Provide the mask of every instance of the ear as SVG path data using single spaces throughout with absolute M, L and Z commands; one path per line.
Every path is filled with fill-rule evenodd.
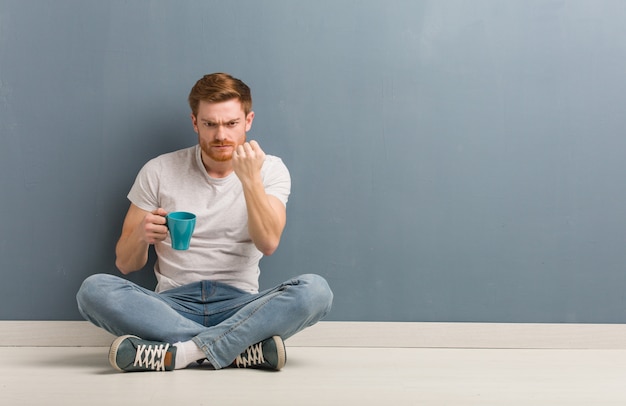
M 245 131 L 247 132 L 250 130 L 254 117 L 254 112 L 252 111 L 247 115 L 246 120 L 246 127 Z
M 192 113 L 190 115 L 192 122 L 194 130 L 197 133 L 199 133 L 197 121 L 197 117 Z

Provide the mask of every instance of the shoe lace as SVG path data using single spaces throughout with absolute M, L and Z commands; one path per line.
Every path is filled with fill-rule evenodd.
M 153 345 L 138 344 L 135 359 L 133 365 L 157 371 L 165 371 L 165 358 L 167 351 L 169 348 L 169 343 L 163 343 L 165 344 Z
M 263 364 L 265 361 L 262 348 L 262 343 L 258 343 L 249 347 L 241 354 L 236 358 L 235 363 L 237 367 L 242 368 Z

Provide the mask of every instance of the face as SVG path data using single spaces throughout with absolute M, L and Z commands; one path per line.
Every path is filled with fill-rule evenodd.
M 212 103 L 201 101 L 198 108 L 198 112 L 197 116 L 191 115 L 194 129 L 198 136 L 200 146 L 202 150 L 203 161 L 206 165 L 211 163 L 205 160 L 207 159 L 214 162 L 226 162 L 231 160 L 234 151 L 237 146 L 243 144 L 246 140 L 246 132 L 250 130 L 254 115 L 252 111 L 246 116 L 243 110 L 240 102 L 236 99 L 232 99 L 224 102 Z

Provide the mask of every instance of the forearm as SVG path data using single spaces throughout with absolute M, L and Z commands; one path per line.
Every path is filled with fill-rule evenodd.
M 148 249 L 149 245 L 140 240 L 131 240 L 130 236 L 119 240 L 115 249 L 115 256 L 116 254 L 115 266 L 125 275 L 135 271 L 137 271 L 144 267 L 148 261 Z
M 257 249 L 265 255 L 271 255 L 278 247 L 285 223 L 285 218 L 284 207 L 278 199 L 265 193 L 265 189 L 260 179 L 244 186 L 244 194 L 246 201 L 248 216 L 248 231 Z
M 277 249 L 286 221 L 286 209 L 282 202 L 277 198 L 266 193 L 261 175 L 261 171 L 265 158 L 265 154 L 255 140 L 237 147 L 232 156 L 233 169 L 240 180 L 242 185 L 248 213 L 248 231 L 257 249 L 265 255 L 270 255 Z
M 139 237 L 134 236 L 135 233 L 121 237 L 116 246 L 116 266 L 124 275 L 142 269 L 148 261 L 148 251 L 149 245 Z
M 167 213 L 161 207 L 151 212 L 145 211 L 132 204 L 131 204 L 126 216 L 123 227 L 121 236 L 116 246 L 116 265 L 121 272 L 125 274 L 139 270 L 146 265 L 148 258 L 148 250 L 150 245 L 162 241 L 166 238 L 168 230 L 167 231 L 165 216 Z

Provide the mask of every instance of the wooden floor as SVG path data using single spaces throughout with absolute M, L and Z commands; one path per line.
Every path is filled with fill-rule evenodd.
M 216 371 L 203 367 L 171 372 L 117 373 L 108 364 L 108 345 L 114 337 L 84 322 L 48 322 L 0 321 L 0 406 L 29 405 L 282 405 L 380 405 L 384 406 L 399 405 L 626 405 L 626 325 L 610 325 L 434 323 L 371 323 L 323 322 L 287 340 L 287 365 L 279 372 L 255 370 L 227 369 Z
M 8 405 L 214 405 L 502 405 L 626 405 L 626 350 L 469 349 L 361 348 L 303 347 L 288 348 L 288 364 L 279 372 L 231 369 L 215 371 L 203 367 L 171 372 L 117 373 L 108 364 L 106 347 L 0 347 L 0 405 Z

